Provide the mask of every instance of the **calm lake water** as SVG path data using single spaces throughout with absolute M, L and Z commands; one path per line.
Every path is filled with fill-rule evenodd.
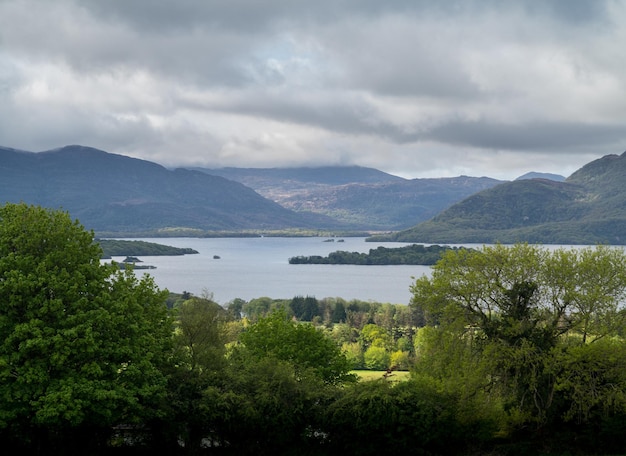
M 325 238 L 285 238 L 265 237 L 261 238 L 151 238 L 142 240 L 179 247 L 188 247 L 197 250 L 199 254 L 179 256 L 141 257 L 143 264 L 157 266 L 151 270 L 138 270 L 137 274 L 146 273 L 152 276 L 159 287 L 175 292 L 187 291 L 199 295 L 205 290 L 212 292 L 217 303 L 224 304 L 236 298 L 247 300 L 264 296 L 289 299 L 295 296 L 335 297 L 399 304 L 408 304 L 410 300 L 409 288 L 416 278 L 430 273 L 430 266 L 367 266 L 345 265 L 289 265 L 288 258 L 300 255 L 320 255 L 325 256 L 334 251 L 366 252 L 381 245 L 387 247 L 401 247 L 406 243 L 375 243 L 365 242 L 364 238 L 344 238 L 344 242 L 323 242 Z M 114 257 L 118 262 L 125 257 Z M 221 259 L 213 259 L 215 254 Z

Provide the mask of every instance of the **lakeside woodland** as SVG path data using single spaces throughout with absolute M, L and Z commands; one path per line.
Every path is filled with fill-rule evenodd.
M 412 302 L 407 306 L 297 296 L 287 300 L 260 298 L 249 301 L 236 299 L 221 307 L 209 295 L 174 294 L 158 289 L 150 276 L 136 277 L 132 270 L 101 262 L 102 249 L 90 233 L 67 213 L 24 204 L 0 206 L 0 438 L 5 451 L 32 454 L 273 454 L 345 454 L 368 455 L 395 452 L 427 455 L 624 454 L 623 436 L 626 428 L 626 252 L 605 246 L 550 250 L 528 244 L 445 250 L 430 276 L 417 278 L 411 288 Z M 357 368 L 387 371 L 377 379 L 359 382 L 352 371 Z M 410 372 L 406 380 L 394 382 L 394 371 Z
M 419 244 L 413 244 L 408 246 L 389 248 L 380 246 L 375 249 L 370 249 L 368 253 L 341 251 L 332 252 L 326 257 L 317 255 L 311 256 L 297 256 L 289 259 L 289 264 L 342 264 L 365 265 L 433 265 L 440 259 L 442 254 L 447 251 L 459 249 L 459 247 L 453 247 L 436 245 L 426 246 Z

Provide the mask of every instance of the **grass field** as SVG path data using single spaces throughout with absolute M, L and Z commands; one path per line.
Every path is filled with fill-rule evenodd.
M 350 372 L 357 375 L 360 380 L 374 380 L 382 378 L 386 371 L 359 370 L 354 370 Z M 387 378 L 391 381 L 402 381 L 408 379 L 410 373 L 407 371 L 393 371 L 391 375 Z

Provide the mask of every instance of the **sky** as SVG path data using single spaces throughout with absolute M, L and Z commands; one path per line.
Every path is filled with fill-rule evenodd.
M 445 177 L 464 175 L 512 179 L 531 171 L 568 175 L 594 159 L 626 151 L 626 0 L 388 0 L 0 0 L 0 146 L 39 152 L 74 143 L 152 161 L 168 166 L 237 167 L 276 167 L 350 165 L 371 167 L 408 178 Z

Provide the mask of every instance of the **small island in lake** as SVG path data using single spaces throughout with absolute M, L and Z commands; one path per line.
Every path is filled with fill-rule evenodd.
M 370 249 L 368 253 L 338 251 L 330 253 L 327 257 L 317 256 L 297 256 L 289 259 L 289 264 L 339 264 L 362 265 L 433 265 L 440 259 L 443 252 L 451 250 L 465 249 L 462 247 L 455 247 L 436 245 L 426 246 L 419 244 L 413 244 L 408 246 L 393 248 L 379 247 L 375 249 Z
M 111 239 L 100 239 L 95 241 L 99 243 L 103 251 L 102 259 L 108 259 L 114 256 L 125 256 L 129 257 L 146 256 L 174 256 L 190 254 L 198 254 L 196 250 L 189 248 L 179 248 L 161 244 L 143 241 L 138 241 Z

